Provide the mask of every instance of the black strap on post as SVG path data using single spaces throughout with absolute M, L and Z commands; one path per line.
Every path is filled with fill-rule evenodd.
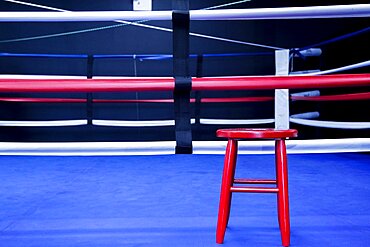
M 89 92 L 86 95 L 87 102 L 86 105 L 86 111 L 87 123 L 88 125 L 92 125 L 93 115 L 93 94 Z M 94 58 L 92 55 L 88 55 L 87 60 L 87 79 L 92 79 L 93 75 L 93 70 Z
M 175 80 L 174 99 L 175 121 L 176 149 L 176 154 L 192 154 L 192 136 L 191 125 L 190 102 L 190 95 L 192 83 L 189 68 L 189 31 L 190 27 L 189 6 L 189 0 L 173 0 L 172 27 L 173 25 L 173 75 Z

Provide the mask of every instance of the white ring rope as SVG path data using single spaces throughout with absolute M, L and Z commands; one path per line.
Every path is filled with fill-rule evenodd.
M 366 129 L 370 128 L 370 122 L 343 122 L 327 121 L 307 119 L 317 117 L 319 113 L 304 113 L 290 116 L 290 122 L 303 125 L 328 128 L 349 129 Z M 101 120 L 93 119 L 93 125 L 98 126 L 123 127 L 156 127 L 175 126 L 175 120 L 146 120 L 142 121 L 138 120 Z M 5 127 L 51 127 L 74 126 L 78 126 L 87 125 L 87 120 L 83 119 L 77 120 L 62 120 L 40 121 L 16 121 L 6 120 L 0 121 L 0 126 Z M 200 118 L 200 124 L 207 125 L 242 125 L 265 124 L 274 123 L 274 119 L 250 119 L 246 120 L 236 119 L 206 119 Z M 195 119 L 191 119 L 191 124 L 195 124 Z
M 66 156 L 70 155 L 75 156 L 77 155 L 82 156 L 86 155 L 90 156 L 97 155 L 154 155 L 175 154 L 176 141 L 165 141 L 161 142 L 151 141 L 146 142 L 60 142 L 56 143 L 52 142 L 33 143 L 15 142 L 0 142 L 0 155 L 31 155 Z M 345 138 L 347 139 L 293 140 L 286 140 L 287 153 L 327 153 L 350 152 L 370 152 L 370 138 Z M 274 140 L 268 140 L 266 141 L 240 141 L 239 146 L 239 154 L 274 154 Z M 193 154 L 224 154 L 226 149 L 227 141 L 193 141 Z
M 171 126 L 175 126 L 175 120 L 146 120 L 142 121 L 136 120 L 92 120 L 93 125 L 100 126 L 122 127 L 160 127 Z M 195 119 L 191 119 L 191 124 L 195 124 Z
M 175 126 L 175 120 L 115 120 L 109 120 L 93 119 L 92 124 L 96 126 L 123 127 L 158 127 Z M 53 127 L 72 126 L 76 126 L 87 125 L 87 120 L 64 120 L 42 121 L 14 121 L 8 120 L 0 121 L 0 126 L 17 127 Z M 264 124 L 273 123 L 275 119 L 252 119 L 248 120 L 228 119 L 206 119 L 200 118 L 200 124 L 209 125 L 243 125 L 260 124 Z M 195 124 L 195 119 L 191 119 L 191 124 Z
M 308 126 L 343 129 L 366 129 L 370 128 L 370 122 L 341 122 L 317 120 L 308 119 L 306 118 L 316 117 L 316 115 L 311 115 L 303 114 L 299 116 L 301 114 L 291 115 L 290 122 Z M 134 120 L 93 120 L 93 125 L 98 126 L 121 127 L 158 127 L 175 126 L 175 120 L 148 120 L 144 121 Z M 83 120 L 65 120 L 43 121 L 0 121 L 0 126 L 17 127 L 51 127 L 74 126 L 78 126 L 87 125 L 87 120 L 81 119 Z M 200 124 L 207 125 L 242 125 L 265 124 L 274 123 L 274 119 L 250 119 L 246 120 L 236 119 L 204 119 L 200 118 Z M 191 124 L 195 124 L 195 119 L 191 119 Z
M 211 10 L 190 10 L 190 20 L 251 20 L 284 19 L 301 19 L 324 18 L 343 18 L 366 17 L 370 17 L 370 4 L 355 4 L 351 5 L 316 6 L 308 7 L 293 7 L 273 8 L 251 9 L 233 9 Z M 0 22 L 70 22 L 93 21 L 114 21 L 118 20 L 135 21 L 139 21 L 143 19 L 159 21 L 162 20 L 172 20 L 172 11 L 80 11 L 76 12 L 0 12 Z
M 360 68 L 368 66 L 370 66 L 370 60 L 368 60 L 366 61 L 350 65 L 337 68 L 328 70 L 311 73 L 303 74 L 296 74 L 294 75 L 306 76 L 319 75 L 323 75 L 332 73 L 345 71 L 348 70 Z
M 76 126 L 87 125 L 87 120 L 81 119 L 79 120 L 61 120 L 41 121 L 9 121 L 3 120 L 5 121 L 0 121 L 0 126 L 17 127 L 52 127 L 71 126 Z
M 6 2 L 16 3 L 19 4 L 34 7 L 38 8 L 42 8 L 50 10 L 59 11 L 68 12 L 68 11 L 61 9 L 52 7 L 48 7 L 43 5 L 35 4 L 21 1 L 13 0 L 3 0 Z M 243 3 L 252 1 L 250 0 L 242 0 L 240 1 L 232 2 L 220 5 L 209 7 L 205 8 L 205 10 L 215 9 L 229 6 L 234 5 L 240 4 Z
M 274 119 L 250 119 L 246 120 L 242 119 L 208 119 L 201 118 L 200 120 L 200 124 L 211 125 L 246 125 L 259 124 L 263 124 L 274 123 Z

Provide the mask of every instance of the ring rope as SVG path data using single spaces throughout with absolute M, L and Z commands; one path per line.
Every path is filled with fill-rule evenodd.
M 175 126 L 175 120 L 146 120 L 142 121 L 138 120 L 109 120 L 93 119 L 93 125 L 98 126 L 123 127 L 158 127 Z M 328 121 L 307 119 L 294 117 L 290 117 L 290 122 L 307 126 L 343 129 L 370 129 L 370 122 L 346 122 Z M 12 127 L 58 127 L 77 126 L 88 125 L 87 120 L 83 119 L 74 120 L 30 121 L 8 121 L 6 120 L 0 121 L 0 126 L 5 127 L 5 126 Z M 267 124 L 274 123 L 274 119 L 216 119 L 200 118 L 200 124 L 207 125 L 244 125 Z M 191 124 L 195 124 L 195 119 L 191 119 Z
M 27 98 L 23 97 L 0 97 L 0 101 L 5 102 L 42 103 L 86 103 L 87 99 L 77 98 L 35 98 L 31 97 Z M 223 98 L 200 98 L 200 103 L 231 103 L 252 102 L 260 102 L 273 101 L 274 97 L 264 96 L 259 97 L 245 97 Z M 172 99 L 93 99 L 93 103 L 172 103 L 175 101 Z M 196 101 L 194 98 L 189 101 L 194 104 Z
M 6 120 L 0 121 L 0 126 L 17 127 L 52 127 L 73 126 L 78 126 L 87 125 L 87 120 L 83 119 L 79 119 L 75 120 L 55 120 L 47 121 L 48 120 L 41 121 L 14 121 Z
M 62 9 L 51 7 L 50 7 L 43 5 L 35 4 L 22 1 L 14 0 L 3 0 L 6 2 L 16 3 L 19 4 L 34 7 L 46 9 L 56 11 L 67 11 Z M 249 2 L 252 0 L 239 0 L 241 1 L 232 2 L 220 5 L 204 8 L 206 10 L 220 8 L 229 6 L 234 5 L 240 4 L 242 3 Z
M 173 58 L 172 54 L 135 54 L 131 55 L 127 54 L 114 54 L 116 55 L 108 54 L 91 55 L 95 59 L 110 59 L 114 58 L 121 59 L 132 59 L 149 60 L 153 60 L 172 59 Z M 89 55 L 83 54 L 46 54 L 14 53 L 0 53 L 0 57 L 20 57 L 43 58 L 76 58 L 87 59 Z M 206 54 L 190 54 L 188 58 L 196 58 L 200 55 L 204 57 L 234 57 L 255 56 L 274 55 L 274 52 L 250 52 L 246 53 L 220 53 L 216 54 L 216 53 Z
M 0 79 L 0 92 L 14 93 L 47 92 L 112 92 L 157 91 L 174 91 L 174 78 L 159 78 L 139 77 L 137 78 L 111 79 L 14 79 Z M 192 90 L 197 91 L 206 90 L 204 91 L 239 90 L 259 90 L 303 88 L 347 87 L 360 86 L 370 86 L 370 74 L 342 74 L 338 75 L 304 76 L 260 76 L 254 77 L 250 76 L 230 77 L 192 78 Z
M 370 99 L 370 92 L 364 92 L 362 93 L 343 94 L 335 95 L 309 96 L 303 96 L 291 95 L 291 99 L 297 101 L 347 101 L 362 100 L 366 100 Z M 77 98 L 46 98 L 4 97 L 0 97 L 0 101 L 5 102 L 13 102 L 36 103 L 86 103 L 87 99 Z M 202 103 L 231 103 L 254 102 L 262 102 L 273 101 L 275 97 L 265 96 L 258 97 L 243 97 L 221 98 L 201 98 L 200 101 Z M 173 103 L 173 99 L 93 99 L 93 103 Z M 190 102 L 195 103 L 196 99 L 191 99 Z
M 351 5 L 313 6 L 309 7 L 292 7 L 272 8 L 250 9 L 233 9 L 211 10 L 189 10 L 190 20 L 246 20 L 289 19 L 335 18 L 370 17 L 370 4 L 353 4 Z M 107 21 L 114 21 L 118 20 L 133 21 L 140 21 L 143 19 L 156 21 L 165 20 L 172 20 L 172 11 L 87 11 L 69 12 L 66 11 L 62 12 L 0 12 L 0 22 L 56 22 Z
M 137 78 L 111 79 L 20 79 L 0 79 L 0 92 L 7 93 L 56 92 L 79 92 L 83 93 L 90 92 L 129 92 L 152 91 L 174 91 L 174 78 L 159 78 L 139 77 Z M 284 88 L 286 89 L 297 88 L 314 88 L 335 87 L 358 86 L 366 86 L 370 85 L 370 74 L 343 74 L 339 75 L 303 76 L 260 76 L 254 77 L 250 76 L 232 77 L 193 78 L 192 87 L 192 91 L 229 90 L 264 90 Z
M 135 120 L 130 121 L 128 120 L 100 120 L 92 119 L 92 124 L 96 126 L 100 126 L 121 127 L 158 127 L 175 126 L 175 120 L 143 120 L 145 121 Z M 191 122 L 195 124 L 195 120 L 192 119 Z
M 51 9 L 64 12 L 70 12 L 68 11 L 59 9 L 53 8 L 51 8 Z M 47 9 L 50 9 L 50 7 L 38 5 L 35 6 L 38 7 L 43 7 Z M 18 1 L 9 1 L 11 2 L 18 3 L 22 4 L 22 2 Z M 210 9 L 209 7 L 208 9 Z M 351 34 L 350 36 L 352 36 Z
M 341 67 L 333 69 L 322 71 L 315 72 L 311 73 L 303 74 L 297 74 L 297 76 L 303 76 L 324 75 L 334 73 L 341 72 L 354 69 L 370 66 L 370 60 L 366 60 L 368 61 L 361 62 L 354 64 Z
M 92 119 L 92 125 L 97 126 L 122 127 L 162 127 L 175 126 L 175 120 L 118 120 L 96 119 Z M 4 120 L 0 121 L 0 126 L 5 127 L 59 127 L 78 126 L 87 125 L 89 120 L 81 119 L 75 120 L 54 120 L 50 121 L 46 120 L 38 121 L 22 121 Z M 200 118 L 198 123 L 205 125 L 246 125 L 265 124 L 274 123 L 274 119 L 218 119 Z M 195 124 L 196 120 L 191 118 L 191 124 Z
M 215 119 L 201 118 L 200 120 L 200 124 L 209 125 L 245 125 L 262 124 L 266 124 L 273 123 L 276 121 L 273 119 L 246 119 L 248 120 L 242 119 Z
M 368 61 L 361 62 L 354 64 L 332 69 L 323 71 L 319 71 L 304 73 L 291 72 L 290 75 L 302 76 L 313 75 L 322 75 L 340 72 L 370 66 L 370 60 L 366 60 Z M 87 55 L 75 54 L 66 55 L 58 54 L 38 54 L 4 53 L 0 53 L 0 57 L 41 57 L 64 58 L 87 58 Z M 121 54 L 123 55 L 94 55 L 93 58 L 134 58 L 134 56 L 141 59 L 149 59 L 147 60 L 156 59 L 166 59 L 171 58 L 172 60 L 172 55 L 158 55 L 154 54 L 138 55 L 127 55 Z M 205 54 L 202 56 L 206 57 L 229 56 L 233 56 L 266 55 L 270 55 L 273 53 L 227 53 L 225 54 Z M 193 54 L 189 57 L 196 57 L 199 55 Z
M 290 118 L 290 121 L 294 123 L 308 126 L 319 127 L 328 128 L 347 129 L 369 129 L 370 127 L 370 122 L 338 122 L 332 121 L 314 120 L 308 119 Z
M 304 50 L 316 47 L 320 47 L 325 45 L 339 41 L 352 37 L 365 33 L 369 31 L 370 31 L 370 27 L 366 27 L 366 28 L 353 32 L 336 37 L 331 39 L 314 44 L 303 47 L 298 49 L 299 51 Z

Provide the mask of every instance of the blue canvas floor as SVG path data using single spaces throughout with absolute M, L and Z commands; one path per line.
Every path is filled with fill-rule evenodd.
M 280 246 L 280 237 L 276 215 L 276 196 L 271 194 L 234 194 L 229 225 L 226 233 L 224 245 L 215 244 L 215 233 L 223 159 L 222 155 L 168 155 L 164 156 L 64 157 L 0 156 L 1 181 L 0 194 L 0 247 L 87 246 L 91 247 L 120 246 L 169 246 L 173 247 L 210 246 L 226 247 L 247 246 L 259 247 Z M 291 247 L 370 246 L 370 154 L 345 153 L 343 154 L 293 154 L 288 157 L 291 216 Z M 241 155 L 238 160 L 237 177 L 250 177 L 265 178 L 274 177 L 274 163 L 272 155 Z

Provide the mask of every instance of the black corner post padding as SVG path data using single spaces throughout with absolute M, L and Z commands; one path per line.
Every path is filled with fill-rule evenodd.
M 93 94 L 89 92 L 86 95 L 86 111 L 87 123 L 88 125 L 92 125 L 93 115 Z M 93 75 L 93 71 L 94 59 L 93 55 L 88 55 L 87 60 L 87 74 L 86 72 L 87 79 L 92 79 Z
M 173 12 L 172 16 L 173 38 L 173 76 L 175 80 L 174 99 L 175 123 L 176 154 L 191 154 L 193 150 L 192 145 L 191 115 L 190 108 L 190 96 L 192 84 L 189 68 L 189 31 L 190 27 L 189 6 L 189 0 L 173 0 Z

